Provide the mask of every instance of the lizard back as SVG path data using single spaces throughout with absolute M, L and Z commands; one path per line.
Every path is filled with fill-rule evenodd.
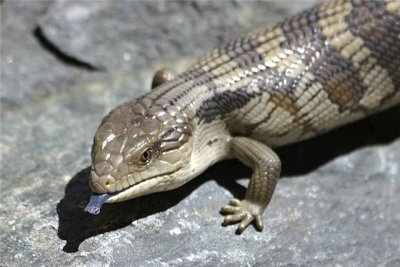
M 153 94 L 152 98 L 156 99 L 161 97 L 171 100 L 171 104 L 179 105 L 186 109 L 193 109 L 200 125 L 223 119 L 232 135 L 248 136 L 273 146 L 281 145 L 298 141 L 312 137 L 394 105 L 400 103 L 400 0 L 376 1 L 331 1 L 297 15 L 275 26 L 237 39 L 218 49 L 214 50 L 171 82 L 165 84 Z

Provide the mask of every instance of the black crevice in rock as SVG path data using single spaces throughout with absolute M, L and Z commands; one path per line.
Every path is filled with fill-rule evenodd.
M 96 67 L 91 64 L 66 54 L 62 51 L 56 46 L 47 39 L 40 27 L 36 27 L 33 33 L 34 37 L 37 39 L 41 46 L 53 55 L 60 61 L 67 65 L 75 67 L 89 71 L 101 71 L 101 68 Z

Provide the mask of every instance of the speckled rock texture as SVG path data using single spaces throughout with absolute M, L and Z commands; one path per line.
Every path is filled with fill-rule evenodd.
M 181 71 L 196 57 L 246 31 L 270 25 L 316 2 L 182 1 L 20 1 L 1 1 L 1 58 L 0 213 L 0 266 L 121 266 L 400 266 L 400 107 L 395 108 L 313 140 L 282 148 L 277 151 L 283 161 L 283 175 L 264 217 L 267 229 L 260 234 L 251 227 L 241 236 L 234 235 L 235 227 L 221 227 L 222 217 L 217 211 L 233 196 L 243 197 L 251 171 L 235 160 L 218 164 L 193 181 L 174 191 L 156 194 L 117 204 L 105 205 L 100 215 L 94 216 L 82 212 L 91 195 L 87 180 L 92 138 L 102 117 L 118 104 L 143 94 L 149 90 L 154 71 L 163 65 Z

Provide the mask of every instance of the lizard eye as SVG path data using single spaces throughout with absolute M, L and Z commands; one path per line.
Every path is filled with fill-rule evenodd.
M 140 163 L 143 164 L 147 164 L 151 161 L 153 154 L 153 152 L 151 148 L 147 148 L 144 152 L 143 151 L 140 157 Z

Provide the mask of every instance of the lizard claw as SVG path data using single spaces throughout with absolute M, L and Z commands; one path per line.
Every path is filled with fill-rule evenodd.
M 228 205 L 225 206 L 221 209 L 221 213 L 226 214 L 224 220 L 223 225 L 233 224 L 234 223 L 240 223 L 237 229 L 237 233 L 240 234 L 247 228 L 250 223 L 255 222 L 255 226 L 258 231 L 262 231 L 264 227 L 261 216 L 263 209 L 262 205 L 245 200 L 241 201 L 235 198 L 230 201 Z

